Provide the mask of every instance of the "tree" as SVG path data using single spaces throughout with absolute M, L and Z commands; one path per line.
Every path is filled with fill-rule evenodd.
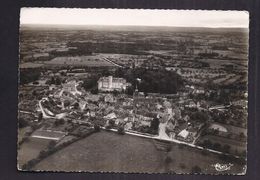
M 94 128 L 95 132 L 99 132 L 100 130 L 100 126 L 96 124 L 95 123 Z
M 97 84 L 98 81 L 100 77 L 100 75 L 93 75 L 84 80 L 82 86 L 86 91 L 93 90 L 95 91 L 95 89 L 98 89 Z M 92 93 L 94 93 L 93 91 Z
M 213 149 L 218 150 L 221 148 L 221 144 L 217 143 L 214 143 L 213 145 Z
M 131 83 L 133 87 L 135 87 L 137 82 L 136 83 L 136 78 L 140 78 L 142 80 L 141 81 L 138 85 L 138 90 L 142 92 L 153 93 L 157 93 L 174 94 L 178 91 L 176 90 L 183 85 L 183 81 L 181 80 L 181 76 L 180 76 L 175 72 L 171 71 L 167 71 L 164 69 L 157 69 L 157 70 L 142 68 L 136 68 L 134 69 L 130 69 L 126 72 L 125 73 L 125 77 L 127 81 Z
M 239 135 L 239 140 L 244 140 L 246 137 L 242 131 Z
M 50 82 L 50 84 L 55 84 L 55 79 L 52 75 Z
M 102 73 L 102 76 L 107 76 L 111 75 L 111 74 L 107 68 L 106 68 L 104 69 L 103 69 L 101 73 Z
M 160 123 L 158 118 L 154 118 L 151 123 L 150 128 L 152 132 L 152 133 L 157 134 L 158 134 L 159 124 Z
M 67 73 L 63 71 L 60 73 L 62 76 L 66 76 L 67 74 Z
M 118 96 L 119 92 L 117 90 L 113 90 L 112 93 L 114 96 Z
M 50 85 L 51 85 L 51 80 L 49 78 L 45 83 L 45 84 Z
M 19 122 L 18 120 L 19 124 L 19 128 L 23 128 L 27 126 L 28 126 L 28 122 L 22 118 L 19 118 Z
M 165 160 L 165 163 L 168 165 L 173 161 L 171 157 L 167 156 Z
M 206 122 L 208 119 L 209 118 L 207 113 L 203 112 L 201 112 L 197 111 L 197 112 L 191 114 L 191 116 L 190 116 L 192 120 L 196 120 L 202 122 Z
M 127 86 L 126 93 L 127 94 L 131 96 L 133 95 L 134 91 L 133 87 L 132 86 L 129 86 L 128 88 Z
M 244 157 L 246 157 L 247 153 L 247 151 L 245 150 L 241 152 L 241 156 Z
M 64 107 L 68 107 L 70 105 L 70 101 L 68 100 L 64 100 Z
M 80 108 L 79 107 L 79 103 L 77 102 L 73 104 L 73 108 L 76 109 Z
M 55 119 L 54 125 L 57 126 L 64 124 L 65 121 L 62 119 L 57 119 L 56 121 Z
M 104 127 L 106 128 L 104 129 L 108 130 L 112 128 L 110 125 L 108 125 Z
M 201 168 L 198 166 L 193 166 L 191 170 L 191 173 L 194 174 L 201 173 Z
M 121 77 L 119 78 L 124 77 L 124 69 L 122 68 L 118 68 L 115 72 L 115 77 Z
M 149 126 L 143 126 L 139 127 L 137 131 L 139 131 L 143 133 L 149 133 L 150 132 L 151 134 L 151 130 Z
M 230 101 L 230 94 L 225 92 L 224 90 L 220 90 L 220 94 L 218 100 L 220 103 L 229 103 Z
M 96 87 L 94 88 L 90 91 L 92 94 L 98 94 L 98 88 Z
M 47 156 L 47 152 L 44 150 L 40 151 L 40 152 L 38 156 L 41 160 L 42 159 L 46 157 Z
M 232 133 L 228 132 L 227 137 L 227 138 L 231 138 L 232 137 Z
M 124 135 L 125 134 L 124 127 L 120 126 L 119 125 L 117 132 L 119 133 L 117 134 Z
M 56 77 L 55 80 L 55 85 L 60 85 L 61 83 L 61 79 L 58 77 Z
M 115 124 L 115 121 L 113 120 L 109 120 L 109 124 L 112 128 Z
M 52 149 L 56 144 L 57 143 L 53 140 L 51 140 L 48 145 L 48 149 Z
M 40 71 L 39 70 L 35 70 L 27 69 L 29 70 L 24 70 L 20 71 L 20 84 L 25 84 L 36 81 L 39 79 L 40 75 Z
M 32 93 L 33 96 L 37 96 L 38 94 L 36 90 L 33 90 Z
M 214 129 L 212 133 L 215 135 L 218 135 L 220 133 L 219 129 Z
M 23 98 L 25 96 L 21 93 L 19 93 L 19 98 Z
M 23 168 L 21 169 L 26 170 L 30 170 L 37 162 L 37 160 L 35 159 L 33 159 L 29 161 L 21 167 Z
M 205 147 L 211 148 L 212 146 L 212 142 L 209 140 L 204 140 L 204 142 L 203 143 Z
M 229 153 L 231 147 L 230 146 L 230 145 L 225 144 L 223 147 L 223 151 L 227 153 Z
M 43 115 L 41 111 L 38 115 L 38 121 L 41 121 L 43 117 Z

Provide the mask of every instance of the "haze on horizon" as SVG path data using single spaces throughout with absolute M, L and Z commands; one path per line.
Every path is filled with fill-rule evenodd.
M 232 11 L 200 10 L 151 10 L 129 9 L 87 9 L 65 8 L 21 8 L 20 17 L 20 25 L 28 25 L 26 24 L 34 25 L 80 25 L 125 26 L 159 26 L 182 27 L 196 27 L 219 28 L 248 28 L 249 24 L 249 13 L 245 11 Z

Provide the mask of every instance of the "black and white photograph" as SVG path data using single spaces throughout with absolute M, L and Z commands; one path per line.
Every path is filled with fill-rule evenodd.
M 17 169 L 21 171 L 54 172 L 95 172 L 196 174 L 225 175 L 245 175 L 247 170 L 248 96 L 249 11 L 199 10 L 115 9 L 51 8 L 35 8 L 23 7 L 20 12 L 18 106 Z

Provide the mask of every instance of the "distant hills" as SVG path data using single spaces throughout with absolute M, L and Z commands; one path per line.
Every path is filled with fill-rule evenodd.
M 62 25 L 42 24 L 21 24 L 21 27 L 20 25 L 21 30 L 31 29 L 38 30 L 36 29 L 43 30 L 53 30 L 51 29 L 60 30 L 94 30 L 103 31 L 101 30 L 108 31 L 161 31 L 182 32 L 231 32 L 244 32 L 246 33 L 250 30 L 247 28 L 225 28 L 227 27 L 220 28 L 200 27 L 181 27 L 161 26 L 119 26 L 111 25 L 113 26 L 103 25 L 105 26 L 99 25 Z

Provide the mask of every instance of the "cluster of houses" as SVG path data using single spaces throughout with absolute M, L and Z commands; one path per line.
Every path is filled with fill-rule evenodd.
M 159 122 L 166 125 L 166 129 L 165 131 L 169 138 L 176 139 L 192 143 L 198 135 L 198 133 L 204 124 L 203 122 L 195 121 L 191 118 L 189 113 L 186 113 L 188 108 L 198 111 L 208 111 L 214 107 L 209 107 L 208 103 L 202 100 L 196 101 L 192 100 L 185 94 L 168 95 L 152 94 L 145 95 L 137 90 L 132 97 L 123 93 L 120 93 L 116 95 L 110 92 L 116 91 L 123 92 L 130 84 L 126 82 L 126 80 L 122 78 L 115 78 L 111 76 L 103 77 L 98 80 L 98 86 L 99 94 L 92 94 L 89 92 L 82 91 L 77 88 L 82 83 L 75 80 L 71 80 L 61 84 L 61 88 L 52 90 L 53 93 L 49 95 L 56 100 L 61 102 L 57 103 L 61 110 L 68 113 L 67 118 L 75 118 L 83 121 L 87 121 L 91 118 L 97 119 L 101 125 L 106 126 L 112 123 L 115 127 L 124 125 L 125 130 L 130 130 L 138 131 L 142 127 L 150 127 L 153 120 L 157 118 Z M 197 94 L 204 93 L 204 90 L 189 86 L 188 89 L 192 90 L 192 92 Z M 234 104 L 238 105 L 245 104 L 242 101 L 235 101 Z M 69 101 L 69 106 L 65 107 L 65 101 Z

